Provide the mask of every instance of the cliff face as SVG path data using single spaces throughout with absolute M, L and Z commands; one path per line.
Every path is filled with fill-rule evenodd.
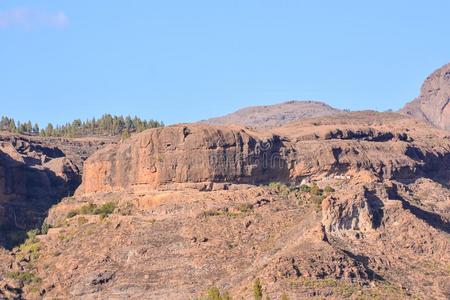
M 447 64 L 430 75 L 425 81 L 421 89 L 420 96 L 409 103 L 400 111 L 401 113 L 413 116 L 419 119 L 427 121 L 436 126 L 443 129 L 450 130 L 450 64 Z
M 372 112 L 341 114 L 333 118 L 308 120 L 290 124 L 272 131 L 258 132 L 243 128 L 231 128 L 202 125 L 181 125 L 149 130 L 133 137 L 118 145 L 112 145 L 91 156 L 86 162 L 82 185 L 78 192 L 83 193 L 121 189 L 137 186 L 157 187 L 174 183 L 239 183 L 266 184 L 273 181 L 292 182 L 300 182 L 307 177 L 336 176 L 355 173 L 361 170 L 365 170 L 378 177 L 389 179 L 406 179 L 429 174 L 441 175 L 445 177 L 450 165 L 450 153 L 449 140 L 446 134 L 414 120 L 397 114 L 385 114 Z M 431 129 L 435 135 L 431 138 L 427 137 Z M 353 123 L 348 123 L 348 119 L 353 119 Z
M 48 209 L 64 197 L 72 195 L 81 182 L 82 153 L 89 154 L 97 149 L 103 142 L 89 141 L 69 141 L 64 139 L 32 137 L 0 133 L 0 245 L 8 248 L 19 243 L 25 238 L 24 233 L 28 230 L 40 227 L 47 215 Z M 74 163 L 69 157 L 76 157 Z M 64 148 L 67 152 L 60 150 Z
M 283 164 L 282 158 L 283 141 L 278 137 L 270 134 L 268 138 L 263 138 L 249 131 L 203 125 L 182 125 L 149 130 L 133 137 L 118 145 L 113 145 L 96 153 L 87 160 L 85 164 L 83 185 L 79 188 L 81 192 L 94 192 L 141 185 L 153 187 L 171 183 L 202 182 L 224 182 L 257 183 L 273 180 L 281 180 L 287 177 L 287 166 Z M 266 164 L 264 160 L 270 157 L 280 158 L 279 164 Z
M 285 293 L 290 299 L 321 298 L 344 299 L 362 298 L 397 299 L 449 299 L 450 293 L 448 287 L 450 248 L 450 133 L 410 117 L 394 113 L 379 113 L 367 111 L 302 120 L 269 130 L 189 124 L 148 130 L 93 154 L 85 163 L 82 184 L 73 197 L 67 197 L 51 208 L 45 221 L 49 228 L 47 233 L 28 240 L 25 247 L 13 250 L 11 256 L 0 252 L 0 298 L 98 298 L 181 299 L 202 298 L 212 285 L 237 298 L 251 299 L 255 278 L 261 279 L 264 296 L 280 300 Z M 6 166 L 11 173 L 26 157 L 17 149 L 4 148 L 14 160 Z M 56 164 L 61 158 L 53 158 L 39 168 L 59 166 L 58 178 L 70 178 L 66 171 L 70 164 Z M 17 274 L 14 279 L 1 274 Z M 17 177 L 7 175 L 5 181 Z

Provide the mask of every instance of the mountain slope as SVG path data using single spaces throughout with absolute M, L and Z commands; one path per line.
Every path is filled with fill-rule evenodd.
M 427 78 L 422 86 L 420 95 L 410 103 L 406 104 L 404 108 L 399 111 L 403 114 L 410 115 L 419 119 L 424 120 L 440 128 L 450 130 L 450 64 L 447 64 L 434 72 Z
M 347 113 L 303 120 L 270 130 L 192 124 L 176 125 L 146 131 L 96 152 L 84 163 L 83 182 L 74 196 L 66 198 L 50 210 L 46 222 L 49 232 L 32 238 L 10 255 L 0 254 L 0 297 L 35 299 L 199 299 L 212 285 L 229 292 L 236 299 L 252 299 L 252 286 L 257 278 L 261 281 L 263 294 L 279 300 L 284 293 L 291 299 L 319 298 L 340 299 L 449 299 L 450 265 L 450 135 L 419 120 L 395 113 L 368 112 Z
M 282 125 L 294 121 L 312 117 L 317 117 L 335 114 L 341 112 L 341 111 L 330 106 L 322 102 L 314 101 L 290 101 L 273 105 L 247 107 L 221 117 L 213 118 L 201 122 L 212 125 L 231 125 L 235 124 L 247 126 L 264 127 L 273 127 Z

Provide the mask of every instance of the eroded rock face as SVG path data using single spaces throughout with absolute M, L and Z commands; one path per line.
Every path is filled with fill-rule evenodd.
M 0 142 L 0 224 L 2 232 L 0 239 L 0 245 L 8 247 L 12 246 L 22 238 L 18 232 L 38 227 L 43 221 L 50 206 L 56 203 L 61 198 L 72 194 L 81 182 L 80 170 L 68 159 L 64 157 L 64 153 L 56 147 L 49 147 L 16 138 L 11 142 Z
M 437 176 L 448 177 L 450 165 L 450 140 L 446 133 L 401 115 L 366 112 L 363 119 L 359 114 L 351 113 L 327 118 L 325 122 L 316 119 L 290 124 L 272 131 L 254 131 L 244 128 L 231 128 L 202 125 L 177 125 L 164 128 L 152 129 L 137 135 L 118 145 L 112 145 L 95 154 L 86 161 L 83 183 L 78 192 L 83 193 L 129 188 L 135 186 L 144 186 L 154 188 L 173 183 L 200 183 L 204 182 L 266 184 L 275 181 L 300 183 L 305 177 L 336 176 L 352 176 L 360 171 L 364 170 L 379 178 L 407 180 L 420 176 Z M 347 121 L 354 120 L 353 124 Z
M 422 87 L 420 96 L 409 103 L 401 110 L 401 113 L 413 116 L 419 119 L 427 121 L 436 126 L 443 129 L 450 130 L 450 64 L 447 64 L 433 73 L 427 78 Z
M 149 130 L 137 135 L 120 144 L 108 147 L 98 152 L 88 159 L 85 164 L 83 184 L 80 188 L 80 192 L 92 192 L 130 187 L 136 185 L 145 185 L 153 187 L 171 183 L 200 182 L 224 182 L 257 183 L 267 182 L 271 180 L 285 180 L 288 176 L 284 143 L 279 137 L 273 135 L 263 138 L 247 130 L 201 125 L 181 125 Z
M 368 298 L 393 299 L 449 298 L 448 280 L 450 261 L 450 203 L 449 187 L 450 181 L 450 141 L 448 133 L 409 117 L 393 113 L 359 112 L 301 121 L 268 131 L 253 131 L 247 128 L 230 128 L 201 125 L 180 125 L 146 131 L 116 145 L 112 145 L 98 152 L 86 161 L 83 183 L 75 196 L 65 198 L 50 210 L 46 222 L 50 227 L 47 234 L 35 238 L 40 248 L 39 255 L 32 258 L 29 249 L 15 249 L 12 256 L 0 257 L 0 272 L 20 272 L 41 278 L 39 285 L 28 282 L 18 292 L 26 298 L 106 298 L 178 299 L 201 298 L 213 284 L 236 298 L 250 299 L 255 278 L 261 279 L 264 293 L 272 299 L 280 299 L 284 293 L 291 299 L 314 297 L 339 299 Z M 59 175 L 72 164 L 58 157 L 44 164 Z M 10 282 L 0 278 L 0 296 Z M 10 151 L 16 162 L 23 158 L 14 151 Z

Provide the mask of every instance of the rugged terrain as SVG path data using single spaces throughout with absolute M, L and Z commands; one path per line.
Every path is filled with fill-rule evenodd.
M 450 64 L 447 64 L 434 72 L 426 79 L 421 89 L 420 96 L 409 103 L 400 111 L 401 113 L 413 116 L 416 118 L 424 120 L 440 128 L 450 130 Z
M 342 112 L 322 102 L 316 101 L 288 101 L 288 102 L 272 105 L 248 107 L 221 117 L 213 118 L 201 122 L 212 125 L 239 125 L 255 127 L 263 127 L 263 128 L 280 126 L 287 123 L 307 118 L 325 116 Z
M 86 140 L 47 138 L 19 135 L 13 135 L 9 133 L 0 133 L 0 226 L 1 230 L 0 245 L 4 247 L 9 248 L 23 241 L 26 231 L 40 226 L 47 215 L 48 209 L 62 198 L 72 194 L 81 182 L 82 162 L 91 154 L 106 144 L 112 143 L 107 139 Z
M 276 300 L 286 295 L 290 299 L 312 298 L 393 299 L 446 299 L 450 297 L 450 191 L 450 135 L 423 122 L 395 113 L 381 113 L 366 111 L 302 120 L 269 130 L 189 124 L 147 130 L 120 143 L 107 146 L 89 157 L 84 164 L 83 180 L 75 195 L 64 199 L 51 209 L 46 220 L 46 234 L 31 234 L 22 246 L 0 256 L 5 262 L 0 290 L 6 297 L 60 299 L 72 298 L 85 299 L 196 299 L 214 291 L 213 286 L 237 298 L 252 299 L 256 290 Z
M 421 96 L 406 106 L 400 113 L 358 112 L 343 112 L 318 102 L 289 102 L 278 105 L 248 108 L 227 116 L 193 124 L 182 124 L 148 130 L 118 142 L 107 138 L 62 139 L 0 134 L 0 299 L 231 299 L 300 299 L 450 299 L 450 142 L 448 102 L 450 85 L 448 64 L 430 76 L 423 85 Z

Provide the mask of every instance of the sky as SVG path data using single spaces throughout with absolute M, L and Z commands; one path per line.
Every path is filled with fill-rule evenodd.
M 450 61 L 450 28 L 448 20 L 450 0 L 349 1 L 255 0 L 197 0 L 73 1 L 60 0 L 0 1 L 0 115 L 7 115 L 23 121 L 30 119 L 44 125 L 48 122 L 63 123 L 78 118 L 83 119 L 100 116 L 105 113 L 131 115 L 161 120 L 167 124 L 196 121 L 225 114 L 246 106 L 271 104 L 292 100 L 321 100 L 337 108 L 354 110 L 369 109 L 383 110 L 398 109 L 418 95 L 422 82 L 431 72 Z

